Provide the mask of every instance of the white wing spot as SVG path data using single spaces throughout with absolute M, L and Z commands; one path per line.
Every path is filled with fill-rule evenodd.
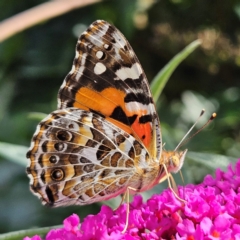
M 109 48 L 109 45 L 108 44 L 104 44 L 104 48 L 107 49 Z
M 87 35 L 88 33 L 89 32 L 85 31 L 81 34 L 83 35 Z M 78 43 L 81 43 L 80 39 L 79 41 L 78 39 Z
M 101 51 L 97 51 L 96 56 L 98 59 L 101 59 L 103 55 L 103 52 Z
M 75 71 L 75 66 L 73 64 L 71 70 L 69 73 L 69 74 L 73 74 Z
M 106 66 L 103 64 L 99 62 L 95 65 L 94 69 L 94 73 L 98 75 L 99 75 L 105 72 L 106 70 Z
M 82 76 L 84 68 L 86 67 L 82 66 L 78 69 L 76 77 L 74 78 L 78 79 Z
M 81 65 L 85 65 L 87 53 L 83 53 L 85 54 L 82 54 Z
M 75 53 L 75 58 L 76 60 L 79 56 L 79 52 L 77 50 Z
M 136 111 L 136 107 L 137 108 L 141 109 L 141 111 L 145 112 L 146 116 L 147 114 L 151 114 L 152 110 L 152 106 L 153 107 L 155 106 L 152 104 L 147 104 L 149 105 L 144 104 L 134 101 L 135 102 L 130 102 L 126 103 L 126 109 L 131 112 L 132 112 Z
M 142 73 L 142 70 L 140 65 L 138 64 L 140 63 L 136 63 L 132 65 L 131 68 L 123 67 L 118 70 L 117 70 L 115 74 L 116 74 L 118 78 L 113 79 L 116 80 L 120 80 L 118 79 L 125 80 L 128 78 L 134 79 L 138 79 Z

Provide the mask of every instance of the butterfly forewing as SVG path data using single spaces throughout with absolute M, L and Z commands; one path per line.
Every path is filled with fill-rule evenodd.
M 62 109 L 69 107 L 75 107 L 86 110 L 93 111 L 98 113 L 142 142 L 150 154 L 155 159 L 159 159 L 161 152 L 161 139 L 159 121 L 156 112 L 152 97 L 145 74 L 136 56 L 127 40 L 116 28 L 104 21 L 99 20 L 93 23 L 80 37 L 77 44 L 75 57 L 72 69 L 65 79 L 59 91 L 59 102 L 58 107 Z

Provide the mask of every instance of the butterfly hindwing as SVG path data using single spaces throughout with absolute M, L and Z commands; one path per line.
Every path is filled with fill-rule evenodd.
M 51 206 L 72 205 L 81 205 L 90 204 L 94 202 L 106 200 L 125 192 L 129 185 L 140 190 L 143 185 L 149 186 L 158 172 L 155 168 L 150 168 L 150 163 L 144 161 L 149 159 L 148 154 L 138 141 L 128 134 L 103 118 L 97 114 L 74 108 L 68 108 L 63 110 L 56 110 L 46 117 L 39 125 L 34 135 L 32 147 L 28 153 L 28 157 L 31 161 L 27 171 L 31 179 L 31 191 L 40 197 L 43 203 Z M 137 168 L 141 168 L 144 173 L 151 171 L 156 174 L 150 174 L 151 177 L 139 181 L 140 174 Z

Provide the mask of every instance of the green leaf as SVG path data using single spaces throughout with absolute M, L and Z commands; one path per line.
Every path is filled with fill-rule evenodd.
M 40 121 L 44 119 L 47 115 L 47 114 L 39 112 L 31 112 L 28 114 L 28 118 Z
M 8 160 L 14 161 L 16 163 L 20 164 L 24 166 L 26 166 L 27 161 L 26 158 L 26 154 L 28 150 L 28 148 L 24 146 L 12 144 L 8 143 L 0 142 L 0 155 Z
M 156 102 L 166 84 L 171 75 L 178 65 L 191 53 L 201 44 L 201 41 L 199 40 L 195 40 L 182 50 L 182 51 L 172 58 L 172 60 L 162 69 L 159 72 L 153 80 L 151 84 L 151 89 L 153 96 L 154 102 Z
M 3 234 L 0 234 L 0 239 L 3 240 L 17 240 L 22 239 L 27 236 L 31 237 L 35 235 L 41 235 L 43 236 L 47 234 L 51 229 L 55 229 L 63 227 L 60 225 L 56 226 L 48 227 L 39 228 L 35 228 L 27 230 L 25 230 L 15 231 Z
M 189 160 L 195 163 L 200 164 L 210 169 L 215 171 L 217 167 L 223 170 L 226 170 L 229 164 L 234 163 L 234 165 L 237 161 L 237 158 L 235 158 L 227 156 L 215 154 L 206 153 L 192 152 L 188 152 L 187 156 Z

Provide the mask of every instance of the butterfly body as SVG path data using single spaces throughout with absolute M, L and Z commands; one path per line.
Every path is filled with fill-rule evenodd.
M 30 178 L 31 190 L 46 204 L 53 206 L 60 206 L 77 204 L 82 205 L 109 199 L 127 191 L 128 187 L 133 193 L 144 191 L 153 187 L 166 175 L 166 169 L 173 172 L 179 170 L 183 162 L 186 152 L 170 152 L 162 151 L 160 125 L 146 77 L 139 62 L 127 40 L 116 28 L 104 21 L 95 21 L 81 36 L 77 44 L 75 57 L 72 69 L 66 77 L 59 91 L 58 98 L 58 109 L 50 114 L 40 122 L 33 137 L 31 146 L 27 156 L 30 160 L 27 172 Z

